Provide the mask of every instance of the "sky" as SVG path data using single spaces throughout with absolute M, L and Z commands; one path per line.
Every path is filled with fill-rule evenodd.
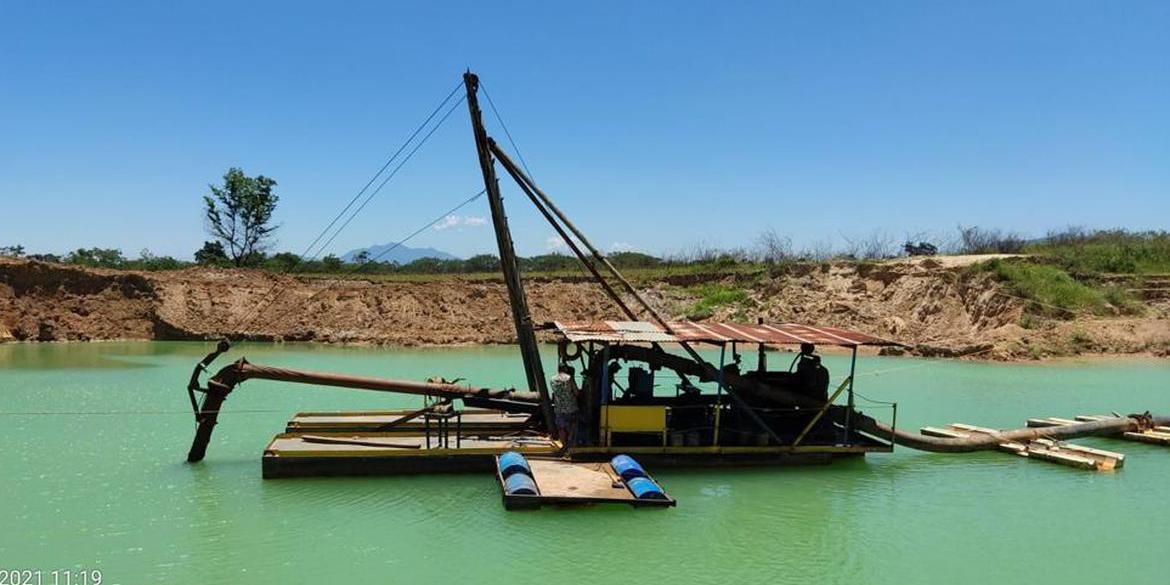
M 761 232 L 772 229 L 802 248 L 871 236 L 952 238 L 958 225 L 994 227 L 1033 236 L 1066 226 L 1167 229 L 1170 210 L 1170 3 L 1133 1 L 665 2 L 63 2 L 0 0 L 0 243 L 53 254 L 91 245 L 189 258 L 205 239 L 201 198 L 230 166 L 271 177 L 278 182 L 277 249 L 301 252 L 471 68 L 479 74 L 537 182 L 601 248 L 666 254 L 703 246 L 752 246 Z M 444 211 L 483 188 L 466 109 L 457 109 L 325 253 L 396 241 L 442 216 L 408 243 L 463 255 L 495 251 L 486 200 L 481 198 L 449 218 Z M 518 251 L 525 256 L 550 251 L 552 231 L 506 178 L 501 181 Z M 511 150 L 498 120 L 486 111 L 488 130 Z

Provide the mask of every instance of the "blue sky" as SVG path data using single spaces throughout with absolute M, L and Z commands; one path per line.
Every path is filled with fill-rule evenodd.
M 279 248 L 300 252 L 470 67 L 481 75 L 538 181 L 599 244 L 668 254 L 699 242 L 721 246 L 748 245 L 768 227 L 805 246 L 883 231 L 896 238 L 923 231 L 950 237 L 957 224 L 991 226 L 1037 235 L 1064 226 L 1167 228 L 1170 210 L 1170 2 L 832 2 L 350 3 L 240 2 L 0 2 L 0 245 L 20 243 L 35 252 L 62 252 L 84 245 L 189 257 L 202 241 L 201 195 L 230 165 L 273 177 L 279 182 Z M 466 114 L 460 109 L 336 241 L 331 252 L 395 240 L 482 187 Z M 448 229 L 431 229 L 411 242 L 464 255 L 494 249 L 482 199 Z M 544 253 L 551 232 L 505 181 L 517 246 L 522 254 Z

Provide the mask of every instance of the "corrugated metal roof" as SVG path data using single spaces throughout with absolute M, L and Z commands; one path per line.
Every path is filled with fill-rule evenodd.
M 690 321 L 668 322 L 673 333 L 668 333 L 655 323 L 635 321 L 588 321 L 566 322 L 559 321 L 554 323 L 557 332 L 570 341 L 641 342 L 647 343 L 698 342 L 724 343 L 731 342 L 762 343 L 771 345 L 808 343 L 845 346 L 868 345 L 882 346 L 899 345 L 895 342 L 866 334 L 833 327 L 804 325 L 792 323 L 776 324 L 742 324 L 707 322 L 700 323 Z

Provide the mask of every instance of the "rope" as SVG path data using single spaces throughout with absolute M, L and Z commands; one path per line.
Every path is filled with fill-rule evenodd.
M 404 238 L 385 250 L 361 263 L 355 265 L 343 274 L 355 274 L 367 266 L 376 262 L 390 252 L 409 241 L 416 236 L 477 199 L 486 193 L 486 189 L 482 189 L 465 200 L 424 224 Z M 335 279 L 303 301 L 291 305 L 283 311 L 269 317 L 273 319 L 284 314 L 290 309 L 311 301 L 320 295 L 343 281 L 342 279 Z M 257 313 L 256 318 L 262 315 Z M 272 301 L 279 297 L 278 294 Z
M 461 81 L 450 91 L 383 165 L 320 232 L 298 257 L 293 266 L 297 266 L 305 262 L 305 258 L 314 259 L 324 250 L 324 245 L 310 257 L 309 254 L 316 245 L 358 200 L 431 121 L 462 86 Z M 262 307 L 270 302 L 269 297 L 279 286 L 275 282 L 271 288 L 261 297 L 261 301 L 256 307 Z M 279 274 L 284 274 L 292 269 L 281 270 Z M 250 320 L 252 316 L 250 312 L 247 316 Z
M 481 80 L 479 87 L 482 89 L 495 118 L 500 124 L 513 150 L 517 155 L 528 177 L 534 180 L 534 176 L 530 170 L 523 155 L 514 140 L 509 130 L 502 117 L 499 113 L 485 85 Z
M 330 222 L 306 248 L 301 257 L 306 256 L 321 239 L 369 188 L 430 122 L 434 117 L 464 84 L 460 81 L 431 112 L 427 117 L 411 134 L 393 154 L 334 218 Z M 324 250 L 318 250 L 318 254 Z
M 466 95 L 450 107 L 439 121 L 410 152 L 402 161 L 378 186 L 375 190 L 368 195 L 362 203 L 322 246 L 322 251 L 330 245 L 333 241 L 368 204 L 413 156 L 417 152 L 448 118 L 453 112 L 457 108 L 462 104 L 466 97 Z
M 106 415 L 178 415 L 191 416 L 191 409 L 179 411 L 159 410 L 127 411 L 18 411 L 0 412 L 0 416 L 41 416 Z M 232 413 L 287 413 L 287 409 L 280 410 L 272 409 L 233 409 Z M 213 411 L 205 411 L 209 413 Z
M 438 223 L 450 215 L 471 203 L 486 193 L 486 189 L 482 189 L 476 193 L 457 205 L 420 227 L 400 241 L 396 243 L 379 254 L 356 266 L 351 272 L 356 272 L 368 265 L 375 262 L 379 259 L 424 231 L 429 227 Z
M 368 193 L 363 201 L 318 249 L 310 259 L 314 259 L 332 243 L 337 237 L 386 185 L 430 138 L 462 103 L 467 97 L 463 96 L 447 110 L 439 120 L 411 150 L 406 156 L 382 181 L 374 190 Z M 243 324 L 232 328 L 236 331 L 243 331 L 252 325 L 263 313 L 267 308 L 279 298 L 285 290 L 275 281 L 253 310 L 247 314 L 247 320 L 241 320 Z M 403 242 L 399 242 L 394 247 L 384 251 L 375 258 L 367 260 L 363 265 L 383 256 Z M 442 103 L 446 103 L 450 97 L 451 93 Z M 433 118 L 433 113 L 424 125 Z M 370 182 L 377 179 L 377 174 Z M 417 131 L 411 138 L 417 135 Z

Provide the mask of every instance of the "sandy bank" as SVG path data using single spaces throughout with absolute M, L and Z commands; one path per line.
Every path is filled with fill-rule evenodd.
M 131 339 L 172 340 L 242 337 L 253 339 L 415 345 L 508 343 L 514 340 L 505 289 L 499 280 L 449 279 L 408 282 L 333 280 L 278 275 L 252 270 L 193 269 L 158 273 L 88 269 L 29 261 L 0 259 L 0 341 L 35 341 Z M 770 322 L 801 322 L 840 326 L 886 336 L 911 345 L 910 354 L 988 359 L 1022 359 L 1089 354 L 1137 354 L 1170 355 L 1170 306 L 1151 300 L 1141 316 L 1058 319 L 1026 319 L 1028 329 L 1020 325 L 1026 303 L 1009 295 L 989 274 L 963 270 L 964 262 L 927 260 L 880 263 L 834 263 L 794 266 L 774 273 L 667 277 L 641 283 L 648 297 L 663 311 L 680 319 L 690 313 L 703 295 L 703 284 L 745 292 L 738 301 L 714 306 L 712 319 L 753 321 L 759 316 Z M 584 279 L 534 279 L 528 282 L 529 302 L 536 321 L 621 318 L 596 285 Z

